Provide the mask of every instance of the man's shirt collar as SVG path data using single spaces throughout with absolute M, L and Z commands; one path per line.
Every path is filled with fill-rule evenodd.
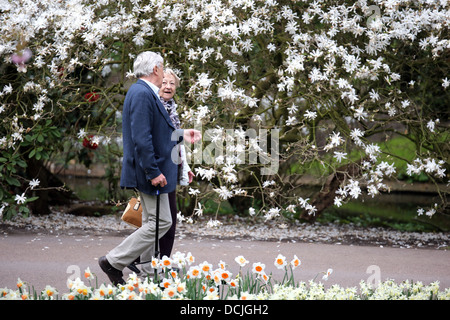
M 152 90 L 153 90 L 157 97 L 159 97 L 159 94 L 160 88 L 159 88 L 151 82 L 147 80 L 141 78 L 140 80 L 141 80 L 148 84 Z

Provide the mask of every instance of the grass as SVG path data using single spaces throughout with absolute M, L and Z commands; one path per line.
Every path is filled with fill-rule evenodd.
M 389 140 L 377 143 L 383 153 L 378 158 L 378 163 L 383 161 L 394 164 L 397 169 L 397 174 L 400 174 L 402 177 L 406 175 L 407 161 L 411 161 L 416 158 L 416 146 L 412 141 L 402 136 L 398 136 Z M 322 161 L 329 165 L 325 167 L 320 161 L 315 160 L 303 167 L 294 166 L 290 169 L 292 173 L 305 173 L 316 176 L 325 176 L 332 173 L 333 169 L 344 165 L 350 162 L 355 162 L 364 157 L 365 155 L 362 150 L 350 150 L 348 153 L 348 161 L 343 160 L 341 164 L 336 160 L 332 154 L 327 154 L 322 157 Z
M 392 228 L 399 231 L 422 232 L 433 232 L 442 231 L 446 232 L 450 231 L 450 219 L 447 215 L 436 213 L 431 219 L 427 216 L 417 216 L 417 205 L 412 203 L 404 203 L 394 202 L 386 203 L 375 201 L 352 201 L 339 208 L 333 207 L 327 208 L 317 221 L 324 223 L 328 222 L 347 223 L 353 223 L 359 226 L 368 227 L 379 227 Z

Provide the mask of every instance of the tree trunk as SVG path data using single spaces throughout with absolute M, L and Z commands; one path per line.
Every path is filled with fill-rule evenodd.
M 33 158 L 28 160 L 27 165 L 27 175 L 31 181 L 31 179 L 37 179 L 41 182 L 38 187 L 34 192 L 34 196 L 40 197 L 38 199 L 30 203 L 30 208 L 33 214 L 38 215 L 50 214 L 50 204 L 65 205 L 70 204 L 70 201 L 76 199 L 76 197 L 73 192 L 67 189 L 62 181 L 45 167 L 42 161 Z
M 360 161 L 356 163 L 351 163 L 343 166 L 339 168 L 332 174 L 328 176 L 322 189 L 312 198 L 311 205 L 315 206 L 317 210 L 314 215 L 310 215 L 305 211 L 303 211 L 299 218 L 311 222 L 315 222 L 317 218 L 323 211 L 334 203 L 335 193 L 344 181 L 349 177 L 356 177 L 360 172 L 359 165 Z

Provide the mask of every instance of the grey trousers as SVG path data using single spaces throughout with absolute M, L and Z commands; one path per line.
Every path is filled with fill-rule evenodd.
M 154 254 L 155 237 L 156 229 L 156 196 L 149 195 L 139 192 L 142 207 L 142 226 L 126 238 L 116 247 L 109 252 L 106 257 L 110 264 L 115 268 L 119 270 L 123 270 L 127 266 L 139 257 L 141 262 L 151 261 Z M 171 228 L 172 220 L 168 198 L 168 194 L 160 194 L 160 208 L 159 231 L 159 239 Z M 141 265 L 141 270 L 145 273 L 150 274 L 154 271 L 149 262 Z

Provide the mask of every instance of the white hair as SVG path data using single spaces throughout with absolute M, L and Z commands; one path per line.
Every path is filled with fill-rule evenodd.
M 172 75 L 174 77 L 175 81 L 175 86 L 178 87 L 179 87 L 180 83 L 180 79 L 174 71 L 173 69 L 169 68 L 164 68 L 164 73 L 167 74 Z
M 153 73 L 153 70 L 155 66 L 162 68 L 164 61 L 160 54 L 149 51 L 146 51 L 139 54 L 136 58 L 133 65 L 133 72 L 136 78 L 139 78 L 143 76 L 147 76 Z

